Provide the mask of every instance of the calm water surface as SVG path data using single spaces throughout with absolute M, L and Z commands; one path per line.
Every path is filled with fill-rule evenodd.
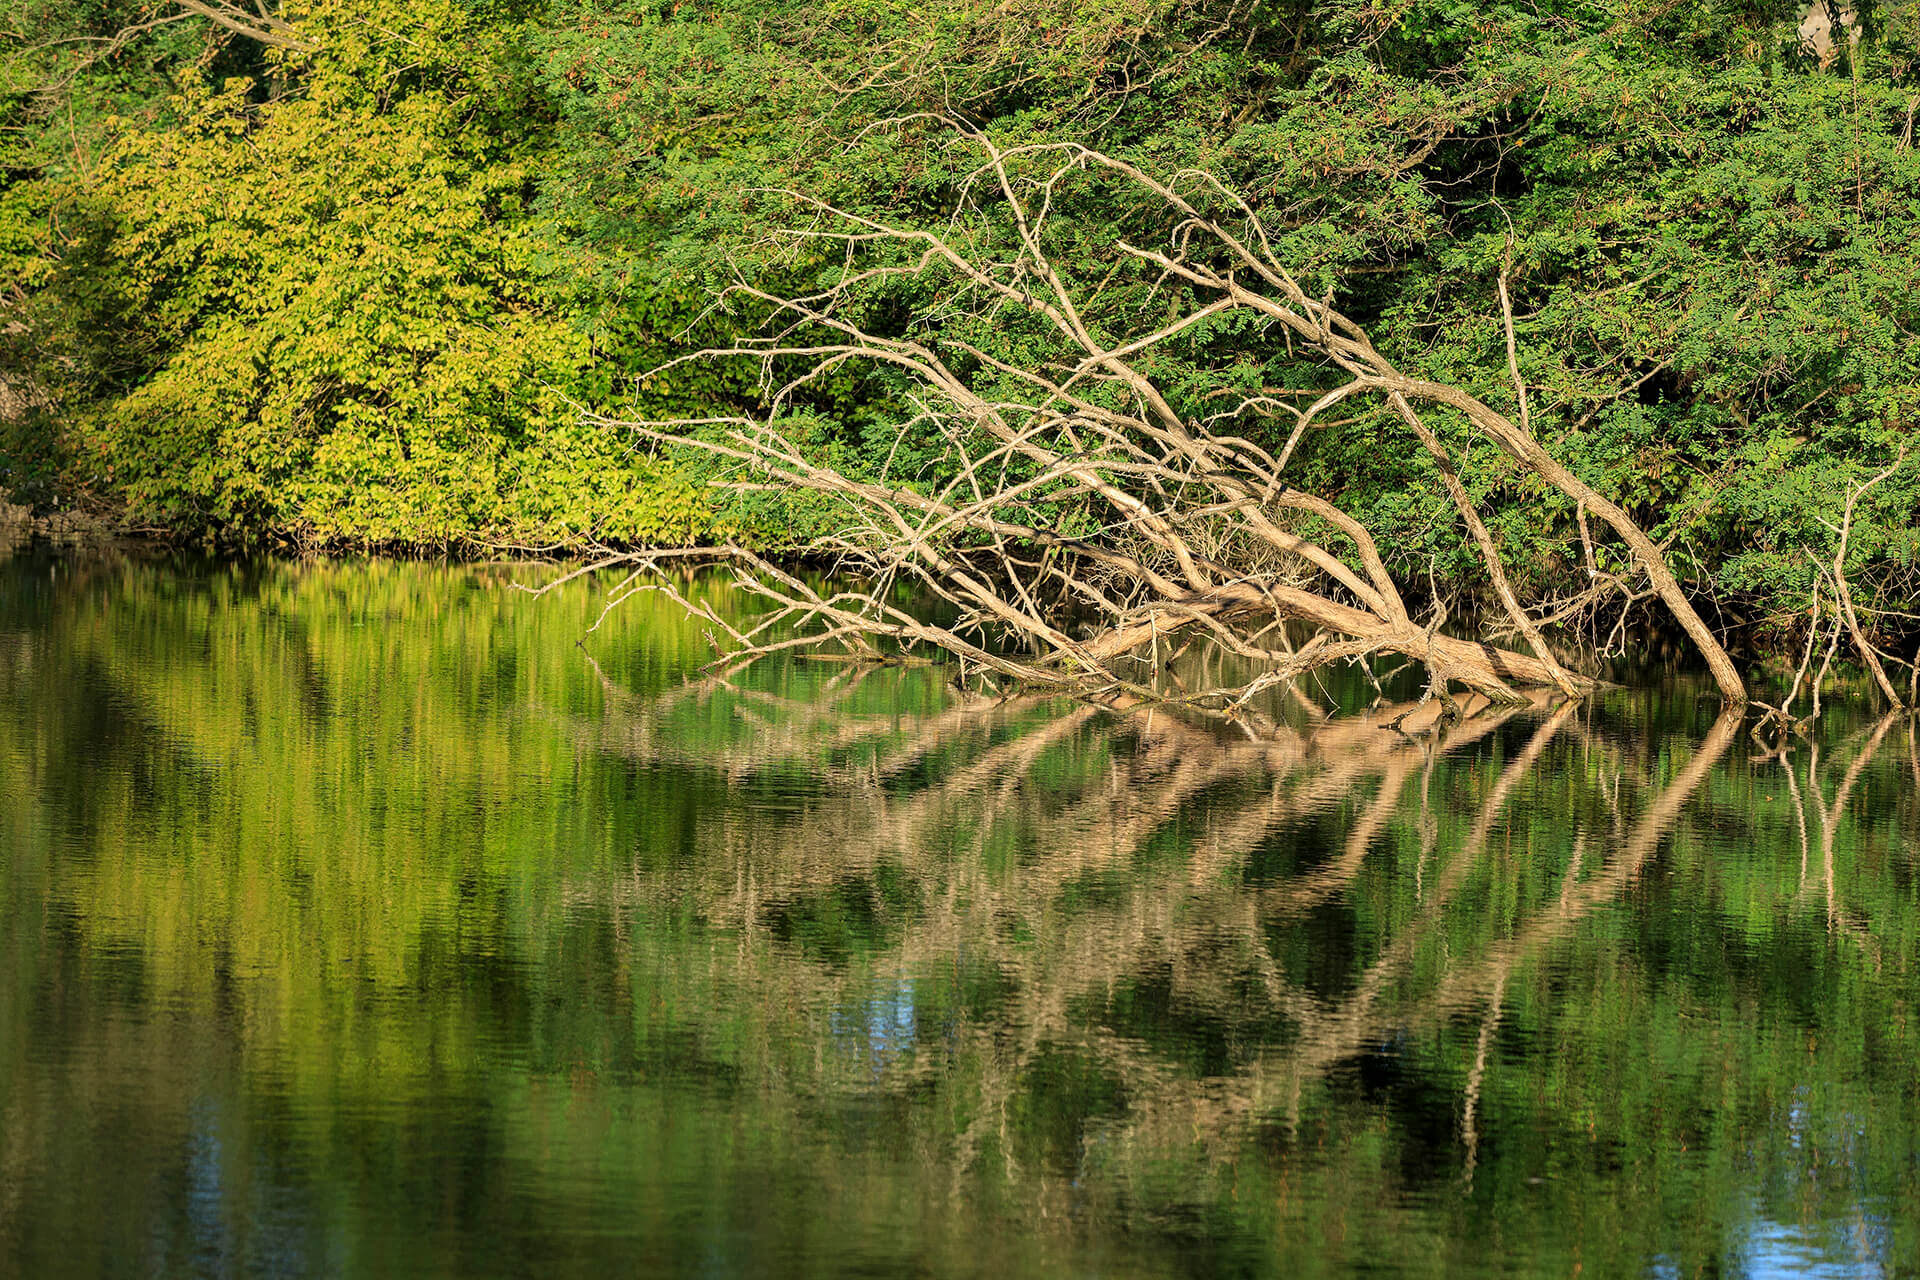
M 817 661 L 770 666 L 717 686 L 685 682 L 710 653 L 701 632 L 655 596 L 636 597 L 589 635 L 608 582 L 533 600 L 504 587 L 519 570 L 408 564 L 248 565 L 18 553 L 0 565 L 0 1274 L 25 1276 L 970 1275 L 1912 1275 L 1920 1258 L 1919 947 L 1920 765 L 1907 724 L 1841 720 L 1771 761 L 1691 683 L 1398 734 L 1364 713 L 1372 690 L 1328 682 L 1283 705 L 1283 729 L 1264 741 L 1168 716 L 962 702 L 930 671 L 865 676 Z M 743 607 L 716 578 L 694 586 L 723 611 Z

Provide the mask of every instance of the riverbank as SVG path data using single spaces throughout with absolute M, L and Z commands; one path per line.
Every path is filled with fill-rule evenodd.
M 615 600 L 637 563 L 655 560 L 681 584 L 697 578 L 710 583 L 732 576 L 702 570 L 728 560 L 726 548 L 669 548 L 646 552 L 584 547 L 540 548 L 469 544 L 456 549 L 311 547 L 208 547 L 197 541 L 118 531 L 106 520 L 73 516 L 31 518 L 20 506 L 0 507 L 0 562 L 35 551 L 62 558 L 83 553 L 90 564 L 110 564 L 125 555 L 131 562 L 197 564 L 209 571 L 255 573 L 310 565 L 348 571 L 361 567 L 384 576 L 414 565 L 457 572 L 466 566 L 486 570 L 485 582 L 516 600 L 536 617 L 548 606 L 522 592 L 556 583 L 598 597 L 600 610 Z M 1573 633 L 1552 636 L 1555 655 L 1567 668 L 1610 688 L 1643 691 L 1694 688 L 1703 672 L 1683 633 L 1649 612 L 1600 653 L 1589 636 Z M 1776 707 L 1791 688 L 1807 650 L 1801 645 L 1732 645 L 1756 700 Z M 1827 664 L 1823 684 L 1827 715 L 1843 705 L 1863 715 L 1880 701 L 1870 677 L 1842 651 Z M 1179 677 L 1189 681 L 1217 678 L 1223 655 L 1242 680 L 1259 675 L 1260 665 L 1219 653 L 1201 660 L 1189 653 Z M 833 563 L 797 552 L 773 562 L 820 586 L 835 580 Z M 1485 608 L 1456 605 L 1448 625 L 1453 635 L 1475 635 L 1491 616 Z M 700 632 L 701 619 L 690 616 L 684 624 Z M 747 597 L 732 597 L 734 610 L 745 607 Z M 1394 687 L 1405 691 L 1406 668 Z M 1373 663 L 1382 674 L 1393 664 Z M 1811 691 L 1801 688 L 1802 705 Z M 1804 679 L 1819 672 L 1799 671 Z

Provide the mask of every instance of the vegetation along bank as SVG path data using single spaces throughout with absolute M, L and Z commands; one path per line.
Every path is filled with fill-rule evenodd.
M 1239 0 L 499 2 L 484 0 L 14 0 L 0 54 L 0 499 L 216 543 L 437 548 L 693 546 L 829 551 L 950 596 L 963 619 L 1029 642 L 1019 676 L 1129 684 L 1113 655 L 1202 630 L 1260 656 L 1273 618 L 1311 621 L 1329 657 L 1393 652 L 1450 666 L 1465 686 L 1568 681 L 1544 639 L 1573 628 L 1604 645 L 1637 615 L 1672 621 L 1703 649 L 1849 656 L 1881 669 L 1881 696 L 1910 702 L 1920 597 L 1920 462 L 1909 448 L 1920 411 L 1920 3 L 1850 11 L 1712 0 L 1460 6 L 1356 0 L 1251 5 Z M 775 581 L 786 605 L 825 629 L 967 653 L 858 600 L 851 627 Z M 1499 657 L 1428 650 L 1466 603 L 1505 623 Z M 1062 618 L 1094 616 L 1092 640 Z

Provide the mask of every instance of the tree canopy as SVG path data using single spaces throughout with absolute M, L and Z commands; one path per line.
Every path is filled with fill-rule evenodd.
M 757 402 L 765 371 L 751 363 L 667 364 L 687 351 L 767 332 L 768 308 L 727 287 L 746 280 L 798 296 L 844 278 L 846 254 L 804 234 L 822 207 L 938 229 L 981 172 L 934 118 L 958 119 L 1005 147 L 1071 143 L 1236 192 L 1296 277 L 1362 325 L 1393 363 L 1518 416 L 1578 477 L 1638 520 L 1718 626 L 1796 638 L 1818 604 L 1850 495 L 1858 494 L 1843 566 L 1876 634 L 1897 639 L 1920 594 L 1920 463 L 1860 487 L 1904 456 L 1920 415 L 1920 4 L 1835 12 L 1738 0 L 1455 5 L 1432 0 L 1000 1 L 308 0 L 225 22 L 205 4 L 36 0 L 8 32 L 0 100 L 0 308 L 0 480 L 20 501 L 110 505 L 136 524 L 241 541 L 451 546 L 479 542 L 676 544 L 730 535 L 773 545 L 832 516 L 807 498 L 712 489 L 710 463 L 647 446 L 606 419 L 702 419 Z M 1390 413 L 1368 409 L 1320 417 L 1292 465 L 1377 537 L 1394 573 L 1444 591 L 1477 558 L 1423 452 Z M 1627 548 L 1582 537 L 1582 509 L 1441 412 L 1433 420 L 1517 581 L 1624 568 Z M 1277 445 L 1291 428 L 1248 392 L 1337 386 L 1271 327 L 1230 314 L 1143 358 L 1185 415 L 1232 393 L 1247 437 Z M 937 439 L 897 432 L 911 379 L 847 367 L 812 381 L 791 405 L 798 436 L 839 468 L 939 484 Z M 1064 188 L 1047 221 L 1047 257 L 1086 278 L 1115 278 L 1114 317 L 1172 315 L 1188 296 L 1177 283 L 1119 270 L 1124 244 L 1164 240 L 1174 225 L 1094 179 Z M 879 334 L 938 333 L 1015 365 L 1052 356 L 1030 328 L 968 320 L 938 273 L 877 280 L 858 300 L 860 324 Z

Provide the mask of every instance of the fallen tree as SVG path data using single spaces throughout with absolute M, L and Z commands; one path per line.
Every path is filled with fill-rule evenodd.
M 730 483 L 769 484 L 831 497 L 843 520 L 803 546 L 857 572 L 858 584 L 819 590 L 756 553 L 732 549 L 743 583 L 774 606 L 747 630 L 705 611 L 735 660 L 801 646 L 838 645 L 863 656 L 931 649 L 1020 683 L 1093 697 L 1173 698 L 1226 708 L 1321 665 L 1395 653 L 1425 666 L 1431 695 L 1450 705 L 1454 685 L 1509 702 L 1519 686 L 1551 686 L 1572 697 L 1594 687 L 1553 655 L 1542 628 L 1617 603 L 1656 596 L 1698 649 L 1726 700 L 1746 701 L 1741 674 L 1681 588 L 1661 549 L 1624 509 L 1559 462 L 1533 433 L 1504 274 L 1500 293 L 1516 413 L 1503 413 L 1460 386 L 1402 371 L 1327 294 L 1314 297 L 1276 255 L 1253 207 L 1203 171 L 1158 178 L 1123 160 L 1070 143 L 1006 147 L 957 119 L 914 116 L 891 127 L 941 129 L 969 160 L 957 177 L 951 214 L 936 231 L 781 191 L 804 217 L 782 239 L 845 264 L 825 289 L 794 296 L 743 278 L 724 295 L 771 317 L 761 335 L 674 361 L 758 360 L 765 397 L 755 414 L 721 419 L 617 422 L 658 444 L 691 446 L 738 466 Z M 1370 531 L 1329 498 L 1291 486 L 1287 470 L 1307 433 L 1330 409 L 1367 402 L 1385 414 L 1382 446 L 1423 449 L 1475 551 L 1498 612 L 1485 640 L 1446 635 L 1447 607 L 1438 598 L 1416 619 Z M 1556 600 L 1521 601 L 1446 438 L 1461 429 L 1483 438 L 1578 509 L 1588 582 Z M 907 481 L 838 464 L 805 441 L 809 389 L 858 367 L 888 371 L 901 382 L 895 447 L 913 431 L 939 439 L 940 455 Z M 1161 243 L 1106 245 L 1095 275 L 1082 252 L 1064 269 L 1050 215 L 1077 182 L 1134 203 Z M 1233 687 L 1170 693 L 1154 674 L 1166 648 L 1199 636 L 1255 663 L 1255 675 Z M 1204 357 L 1226 325 L 1270 349 L 1283 345 L 1298 385 L 1248 389 Z M 1592 551 L 1589 514 L 1622 543 L 1646 585 L 1600 571 Z M 884 305 L 902 281 L 939 285 L 941 302 L 901 323 Z M 1013 328 L 1032 358 L 1014 362 L 969 339 L 985 326 Z M 951 606 L 944 622 L 897 602 L 903 582 Z M 1250 417 L 1284 424 L 1262 443 L 1236 424 Z

